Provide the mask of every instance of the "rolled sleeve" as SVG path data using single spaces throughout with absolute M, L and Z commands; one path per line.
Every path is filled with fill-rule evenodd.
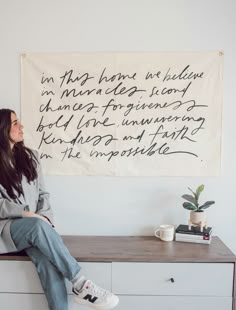
M 23 211 L 27 211 L 29 210 L 29 206 L 28 205 L 20 204 L 15 203 L 4 198 L 0 198 L 0 219 L 6 219 L 22 217 L 22 213 Z
M 38 200 L 36 213 L 44 216 L 49 219 L 50 222 L 53 223 L 53 214 L 50 202 L 50 195 L 48 191 L 46 191 L 45 186 L 44 179 L 43 177 L 41 164 L 39 159 L 37 155 L 38 161 L 38 180 L 39 192 L 39 196 Z

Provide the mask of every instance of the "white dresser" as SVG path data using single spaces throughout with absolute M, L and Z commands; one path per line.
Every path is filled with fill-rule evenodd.
M 85 275 L 103 287 L 111 290 L 120 297 L 120 303 L 116 309 L 121 310 L 200 310 L 230 310 L 235 309 L 234 301 L 235 297 L 235 256 L 223 243 L 219 238 L 213 237 L 211 245 L 206 245 L 175 242 L 162 242 L 153 237 L 110 237 L 62 236 L 72 255 L 80 262 Z M 0 301 L 1 309 L 38 310 L 47 310 L 47 304 L 36 272 L 33 265 L 26 256 L 18 255 L 0 255 Z M 69 281 L 68 284 L 68 292 L 70 300 L 70 310 L 88 309 L 74 304 Z

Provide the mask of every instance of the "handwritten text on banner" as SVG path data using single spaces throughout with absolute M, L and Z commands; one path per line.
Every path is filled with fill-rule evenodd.
M 187 53 L 89 53 L 67 54 L 41 54 L 35 53 L 22 55 L 22 121 L 25 127 L 25 144 L 39 151 L 45 172 L 49 174 L 148 176 L 203 176 L 219 174 L 220 158 L 223 55 L 218 52 Z

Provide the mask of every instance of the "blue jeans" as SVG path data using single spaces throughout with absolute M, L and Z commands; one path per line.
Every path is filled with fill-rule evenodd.
M 81 268 L 75 259 L 70 254 L 59 235 L 49 224 L 38 218 L 30 217 L 14 219 L 11 225 L 11 235 L 16 247 L 20 251 L 25 250 L 28 256 L 29 256 L 36 267 L 41 283 L 47 299 L 50 310 L 68 310 L 68 305 L 67 292 L 65 284 L 65 278 L 71 281 L 77 277 Z

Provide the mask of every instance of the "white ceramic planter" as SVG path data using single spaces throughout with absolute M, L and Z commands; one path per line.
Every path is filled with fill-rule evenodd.
M 203 227 L 207 228 L 207 217 L 205 212 L 197 212 L 191 211 L 190 213 L 189 226 L 199 226 L 201 229 L 202 232 L 203 228 Z
M 197 212 L 191 211 L 190 214 L 190 219 L 192 223 L 196 225 L 200 225 L 202 222 L 206 222 L 207 219 L 206 214 L 205 212 Z

